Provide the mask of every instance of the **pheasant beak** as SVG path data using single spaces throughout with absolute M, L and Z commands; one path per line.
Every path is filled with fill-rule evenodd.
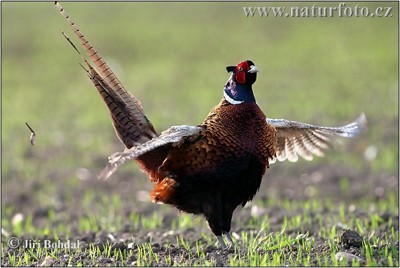
M 249 71 L 248 69 L 248 73 L 255 73 L 259 72 L 259 70 L 255 65 L 251 65 Z
M 228 73 L 231 72 L 233 72 L 235 70 L 236 66 L 227 66 L 226 69 Z

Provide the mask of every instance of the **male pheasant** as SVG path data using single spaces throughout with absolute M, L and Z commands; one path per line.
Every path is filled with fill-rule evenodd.
M 280 119 L 268 119 L 257 104 L 253 93 L 252 86 L 256 80 L 258 69 L 252 61 L 247 60 L 226 68 L 231 74 L 223 90 L 223 98 L 202 123 L 196 126 L 174 126 L 158 135 L 151 123 L 146 117 L 140 104 L 131 93 L 126 90 L 108 66 L 59 4 L 55 2 L 56 6 L 72 27 L 94 67 L 81 56 L 86 65 L 85 70 L 110 111 L 113 125 L 118 136 L 127 149 L 121 153 L 115 153 L 109 157 L 110 164 L 103 170 L 99 177 L 108 178 L 126 161 L 135 159 L 154 184 L 154 188 L 151 194 L 152 201 L 169 204 L 185 212 L 204 215 L 212 231 L 217 237 L 223 248 L 227 247 L 221 235 L 231 243 L 230 231 L 233 212 L 240 205 L 244 206 L 247 202 L 252 200 L 260 186 L 263 176 L 270 164 L 276 160 L 297 161 L 298 155 L 310 161 L 314 155 L 323 156 L 323 151 L 333 140 L 334 136 L 353 137 L 359 133 L 367 121 L 363 114 L 353 123 L 340 127 L 323 127 Z M 79 52 L 68 37 L 63 33 L 72 46 Z

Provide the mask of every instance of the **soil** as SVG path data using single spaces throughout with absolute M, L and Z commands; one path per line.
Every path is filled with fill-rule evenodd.
M 33 263 L 40 266 L 65 266 L 71 263 L 81 262 L 87 266 L 113 266 L 122 264 L 119 259 L 102 257 L 93 259 L 82 252 L 93 245 L 101 251 L 105 250 L 107 244 L 111 244 L 113 249 L 132 252 L 128 257 L 127 264 L 138 265 L 138 246 L 150 241 L 154 253 L 158 254 L 160 258 L 170 256 L 169 263 L 153 261 L 152 265 L 157 266 L 178 265 L 183 262 L 194 265 L 205 265 L 195 261 L 196 243 L 207 245 L 204 252 L 206 259 L 216 266 L 229 266 L 229 256 L 236 253 L 232 250 L 221 250 L 203 217 L 193 218 L 203 222 L 201 230 L 188 228 L 177 231 L 172 230 L 172 222 L 181 215 L 175 210 L 164 205 L 150 203 L 146 197 L 152 186 L 140 172 L 118 171 L 115 176 L 106 182 L 95 179 L 84 179 L 94 174 L 82 168 L 76 170 L 76 177 L 81 179 L 80 187 L 73 189 L 73 199 L 69 198 L 66 192 L 67 183 L 56 183 L 56 201 L 48 204 L 37 202 L 35 195 L 28 193 L 10 180 L 3 184 L 3 192 L 13 188 L 13 195 L 3 195 L 3 207 L 13 207 L 14 214 L 32 215 L 32 223 L 37 228 L 45 228 L 50 211 L 54 210 L 60 221 L 67 220 L 71 230 L 71 237 L 81 242 L 77 251 L 61 250 L 56 257 L 42 256 Z M 262 207 L 257 204 L 266 204 L 270 199 L 279 200 L 287 199 L 301 202 L 312 199 L 321 200 L 328 196 L 335 203 L 343 202 L 349 206 L 349 211 L 362 218 L 368 218 L 368 213 L 354 206 L 353 203 L 363 198 L 369 197 L 378 202 L 386 197 L 387 192 L 398 188 L 398 181 L 394 174 L 386 173 L 375 174 L 367 168 L 361 171 L 345 166 L 338 168 L 323 162 L 316 165 L 304 161 L 300 164 L 281 163 L 272 165 L 267 174 L 254 201 L 244 208 L 240 208 L 235 211 L 232 226 L 233 238 L 242 232 L 256 234 L 259 230 L 249 227 L 253 218 L 268 214 L 269 218 L 269 230 L 265 235 L 281 231 L 284 217 L 302 214 L 301 209 L 286 211 L 278 202 L 269 207 Z M 120 216 L 124 224 L 122 228 L 113 231 L 103 230 L 82 233 L 76 225 L 78 219 L 90 213 L 96 214 L 98 209 L 106 199 L 100 198 L 117 192 L 121 198 L 122 212 Z M 353 258 L 358 258 L 362 264 L 366 263 L 361 248 L 363 239 L 369 239 L 352 230 L 353 226 L 347 226 L 339 221 L 336 225 L 339 234 L 336 239 L 338 250 L 337 259 L 347 259 L 350 265 Z M 310 261 L 310 265 L 317 265 L 316 256 L 326 255 L 332 250 L 326 240 L 318 235 L 318 224 L 308 224 L 299 229 L 288 229 L 284 231 L 294 236 L 308 232 L 308 237 L 314 237 L 315 245 Z M 162 227 L 150 230 L 134 231 L 128 216 L 133 210 L 144 216 L 151 216 L 155 210 L 163 217 Z M 398 216 L 386 213 L 379 214 L 383 221 L 375 232 L 374 236 L 383 237 L 389 233 L 389 222 L 398 230 Z M 10 230 L 2 230 L 3 251 L 2 266 L 9 265 L 9 253 L 16 252 L 22 256 L 24 251 L 20 248 L 12 248 L 7 244 L 8 238 L 13 236 Z M 88 189 L 94 190 L 99 199 L 93 206 L 93 211 L 82 210 L 82 201 Z M 26 185 L 33 193 L 39 192 L 48 181 L 33 181 Z M 338 182 L 343 177 L 347 177 L 350 182 L 348 191 L 343 191 Z M 188 241 L 192 241 L 188 248 L 178 245 L 176 237 L 184 236 Z M 323 218 L 338 212 L 325 209 L 318 212 Z M 55 241 L 54 237 L 44 235 L 34 238 L 41 241 L 48 239 Z M 277 249 L 290 252 L 297 251 L 296 246 Z M 238 242 L 238 250 L 245 252 L 247 246 Z M 387 261 L 378 257 L 380 265 L 387 266 Z M 33 234 L 27 234 L 19 240 L 31 239 Z M 399 240 L 392 242 L 398 251 Z M 379 247 L 373 249 L 374 254 L 378 254 Z M 58 240 L 66 239 L 59 233 Z M 202 233 L 209 237 L 208 242 Z M 53 224 L 57 225 L 57 219 Z M 98 160 L 103 163 L 104 159 Z

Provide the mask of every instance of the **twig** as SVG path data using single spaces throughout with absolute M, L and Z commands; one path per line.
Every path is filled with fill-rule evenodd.
M 35 140 L 36 136 L 35 132 L 26 121 L 25 123 L 27 127 L 28 127 L 31 132 L 30 138 L 30 142 L 32 146 L 35 144 Z

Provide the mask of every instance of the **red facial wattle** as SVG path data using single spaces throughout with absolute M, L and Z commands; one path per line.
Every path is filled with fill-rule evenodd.
M 250 68 L 247 61 L 242 61 L 244 62 L 240 62 L 236 67 L 235 71 L 236 73 L 235 78 L 237 82 L 241 84 L 245 84 L 246 80 L 246 74 L 247 72 Z

